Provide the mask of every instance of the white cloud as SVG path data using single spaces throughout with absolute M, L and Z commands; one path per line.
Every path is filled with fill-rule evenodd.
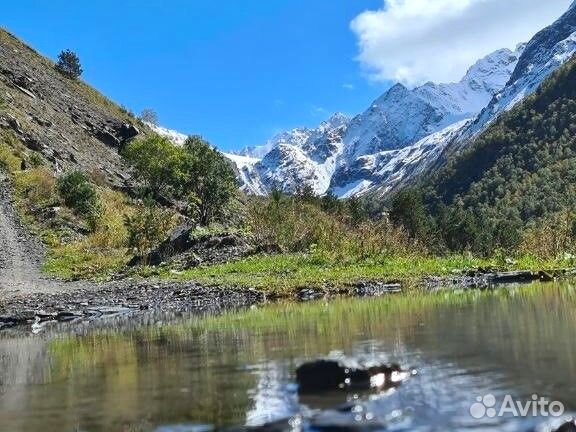
M 311 107 L 310 114 L 313 116 L 322 116 L 326 115 L 327 111 L 324 107 L 314 105 Z
M 352 91 L 355 90 L 355 85 L 350 83 L 346 83 L 342 84 L 342 86 L 343 89 Z
M 352 21 L 351 26 L 358 39 L 360 53 L 358 59 L 369 72 L 371 77 L 378 80 L 396 80 L 412 86 L 427 81 L 443 82 L 458 81 L 475 61 L 500 48 L 514 48 L 519 42 L 526 42 L 538 31 L 550 24 L 567 10 L 573 0 L 386 0 L 381 10 L 363 12 Z

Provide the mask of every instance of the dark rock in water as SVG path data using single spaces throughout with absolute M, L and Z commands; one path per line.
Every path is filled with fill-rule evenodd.
M 411 376 L 412 372 L 403 370 L 399 365 L 382 366 L 382 365 L 363 368 L 357 365 L 348 365 L 340 361 L 332 360 L 319 360 L 314 362 L 303 364 L 295 371 L 300 393 L 309 393 L 351 389 L 384 389 L 396 387 Z
M 326 292 L 320 288 L 312 287 L 310 288 L 303 288 L 298 290 L 297 294 L 298 300 L 304 302 L 316 300 L 326 297 Z
M 562 425 L 553 432 L 576 432 L 576 421 L 574 420 L 570 420 Z
M 298 429 L 294 427 L 294 423 L 293 419 L 283 419 L 276 421 L 272 422 L 259 426 L 252 426 L 236 427 L 225 429 L 226 432 L 284 432 L 293 431 Z
M 554 282 L 556 279 L 553 275 L 545 271 L 540 271 L 539 274 L 539 279 L 543 282 Z

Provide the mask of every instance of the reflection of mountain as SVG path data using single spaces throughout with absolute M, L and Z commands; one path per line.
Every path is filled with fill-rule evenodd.
M 282 305 L 166 325 L 149 318 L 143 328 L 130 324 L 124 329 L 88 331 L 84 335 L 39 339 L 25 337 L 3 340 L 0 344 L 0 418 L 2 430 L 19 431 L 39 430 L 50 432 L 79 428 L 97 432 L 121 430 L 126 425 L 141 425 L 144 420 L 153 431 L 158 425 L 199 423 L 223 426 L 261 423 L 299 410 L 289 386 L 294 369 L 299 362 L 338 353 L 389 363 L 396 361 L 416 368 L 420 374 L 389 395 L 371 400 L 366 407 L 380 419 L 394 412 L 404 413 L 393 430 L 461 430 L 479 428 L 479 423 L 471 423 L 467 411 L 475 395 L 489 392 L 499 395 L 509 392 L 524 397 L 536 393 L 561 400 L 572 410 L 576 405 L 572 384 L 576 379 L 576 345 L 570 342 L 576 326 L 576 291 L 568 286 L 558 287 L 544 286 L 521 291 L 505 290 L 483 294 L 478 292 L 344 301 L 287 306 Z M 518 424 L 507 420 L 503 424 L 485 423 L 486 431 L 518 430 Z M 522 430 L 528 430 L 529 423 L 521 423 Z M 23 386 L 12 387 L 17 378 Z

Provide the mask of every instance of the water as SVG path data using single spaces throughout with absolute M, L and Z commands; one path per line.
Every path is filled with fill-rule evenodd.
M 354 426 L 357 413 L 335 412 L 333 408 L 350 400 L 390 430 L 411 431 L 527 431 L 548 419 L 515 417 L 472 419 L 468 410 L 478 395 L 494 394 L 499 401 L 506 393 L 524 402 L 534 394 L 563 402 L 568 413 L 576 411 L 576 337 L 576 290 L 570 283 L 498 290 L 494 292 L 467 292 L 421 296 L 350 300 L 300 305 L 277 305 L 218 316 L 153 317 L 75 327 L 53 327 L 36 336 L 23 332 L 0 333 L 0 431 L 95 431 L 145 431 L 174 432 L 203 430 L 207 427 L 256 426 L 300 413 L 306 418 L 313 416 L 318 424 L 332 424 L 338 420 Z M 293 380 L 298 363 L 329 355 L 343 355 L 413 366 L 419 373 L 393 392 L 354 395 L 338 394 L 299 398 Z

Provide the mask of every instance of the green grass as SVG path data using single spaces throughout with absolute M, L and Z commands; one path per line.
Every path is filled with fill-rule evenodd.
M 381 258 L 358 263 L 345 263 L 325 262 L 312 255 L 295 255 L 257 256 L 223 264 L 195 268 L 179 273 L 172 272 L 169 268 L 153 269 L 143 269 L 140 274 L 144 276 L 156 275 L 166 279 L 191 280 L 210 285 L 241 286 L 254 288 L 278 295 L 287 295 L 302 287 L 324 287 L 328 289 L 339 290 L 359 281 L 382 281 L 389 282 L 400 281 L 409 286 L 421 278 L 428 276 L 447 276 L 458 270 L 486 267 L 495 267 L 508 270 L 521 269 L 539 270 L 566 267 L 572 263 L 560 261 L 545 262 L 527 256 L 512 264 L 503 264 L 500 259 L 484 259 L 462 256 L 436 257 L 393 257 Z

